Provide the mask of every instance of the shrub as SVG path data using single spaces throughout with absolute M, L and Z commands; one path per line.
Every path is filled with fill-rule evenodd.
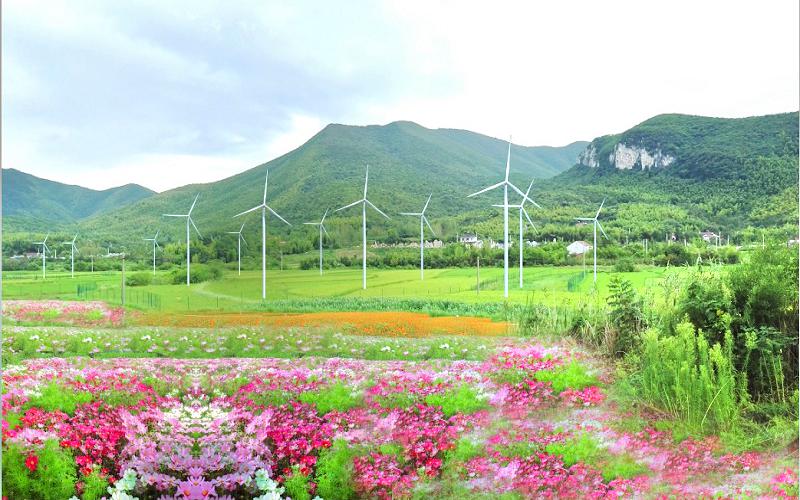
M 635 272 L 636 268 L 633 261 L 630 259 L 622 259 L 618 260 L 614 266 L 614 271 L 619 273 L 626 272 Z
M 559 366 L 551 370 L 542 370 L 538 371 L 534 374 L 534 378 L 541 382 L 549 382 L 552 384 L 554 393 L 559 394 L 567 389 L 572 389 L 579 390 L 599 383 L 596 377 L 588 374 L 584 365 L 574 361 L 565 366 Z
M 224 271 L 222 265 L 198 264 L 193 263 L 191 267 L 191 283 L 199 283 L 218 279 L 222 277 Z M 180 268 L 172 271 L 171 275 L 173 284 L 180 284 L 186 282 L 186 268 Z
M 151 284 L 153 279 L 152 273 L 146 272 L 138 272 L 127 275 L 125 281 L 127 286 L 146 286 Z
M 353 393 L 352 389 L 341 383 L 336 383 L 329 386 L 314 391 L 304 392 L 298 396 L 298 400 L 304 403 L 315 405 L 319 414 L 324 415 L 334 410 L 344 412 L 361 404 L 361 398 Z
M 643 325 L 643 309 L 641 301 L 637 295 L 630 281 L 613 277 L 609 283 L 610 294 L 607 300 L 611 309 L 609 316 L 616 334 L 609 339 L 609 345 L 606 346 L 612 355 L 623 355 L 638 346 L 639 341 L 638 337 Z
M 42 448 L 32 453 L 23 452 L 16 444 L 11 443 L 4 447 L 3 454 L 2 481 L 3 495 L 9 498 L 35 498 L 45 500 L 61 500 L 72 497 L 75 493 L 76 469 L 72 453 L 60 447 L 57 440 L 48 439 Z
M 358 455 L 357 450 L 341 439 L 336 439 L 330 448 L 322 451 L 318 460 L 315 475 L 318 496 L 327 500 L 347 500 L 356 498 L 356 494 L 353 479 L 353 458 Z
M 702 332 L 697 332 L 691 323 L 683 322 L 677 326 L 676 335 L 660 338 L 655 330 L 645 332 L 641 362 L 642 372 L 641 380 L 643 397 L 686 424 L 690 430 L 699 432 L 727 430 L 734 425 L 738 412 L 735 396 L 736 384 L 732 359 L 732 343 L 730 331 L 725 334 L 723 346 L 717 343 L 711 346 Z
M 444 415 L 448 418 L 458 413 L 469 414 L 488 408 L 489 406 L 485 400 L 480 398 L 477 392 L 471 387 L 467 385 L 462 385 L 455 390 L 444 393 L 426 395 L 425 403 L 432 406 L 440 406 Z
M 689 278 L 678 304 L 678 311 L 681 316 L 686 316 L 695 328 L 703 331 L 711 343 L 723 343 L 725 333 L 729 331 L 731 323 L 732 301 L 733 297 L 730 289 L 721 273 L 712 271 L 697 271 Z
M 284 485 L 287 496 L 293 500 L 311 500 L 312 498 L 309 489 L 309 477 L 299 471 L 298 466 L 294 466 L 292 469 L 292 473 L 285 479 Z

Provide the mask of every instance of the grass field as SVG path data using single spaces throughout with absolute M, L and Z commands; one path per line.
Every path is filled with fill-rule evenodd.
M 469 303 L 503 302 L 502 268 L 484 268 L 480 270 L 480 292 L 475 269 L 453 269 L 428 269 L 425 281 L 420 281 L 418 269 L 368 269 L 368 290 L 361 290 L 361 271 L 357 269 L 328 270 L 321 277 L 317 270 L 267 270 L 267 301 L 322 298 L 395 298 L 445 300 Z M 509 303 L 535 302 L 550 305 L 568 305 L 594 300 L 605 300 L 610 280 L 616 276 L 630 280 L 638 291 L 655 288 L 667 273 L 686 273 L 685 268 L 644 267 L 634 272 L 616 273 L 609 269 L 599 269 L 596 296 L 593 292 L 591 268 L 587 268 L 584 276 L 581 266 L 562 267 L 533 267 L 525 269 L 525 285 L 523 289 L 518 288 L 518 270 L 512 268 L 509 278 Z M 184 285 L 151 285 L 126 288 L 126 306 L 144 310 L 157 309 L 162 311 L 211 310 L 238 310 L 256 308 L 261 302 L 261 273 L 257 271 L 243 271 L 240 277 L 234 272 L 227 272 L 222 279 L 193 285 L 188 288 Z M 67 274 L 50 274 L 45 281 L 37 273 L 3 273 L 3 298 L 8 299 L 79 299 L 102 300 L 114 304 L 121 303 L 121 274 L 117 272 L 93 273 L 77 273 L 74 279 Z

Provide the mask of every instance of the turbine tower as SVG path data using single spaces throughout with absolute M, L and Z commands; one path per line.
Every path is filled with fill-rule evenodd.
M 431 192 L 421 212 L 417 213 L 401 213 L 401 215 L 412 216 L 416 216 L 420 217 L 420 266 L 421 280 L 424 280 L 424 224 L 427 225 L 433 235 L 436 236 L 435 232 L 430 225 L 428 220 L 425 216 L 425 212 L 428 206 L 432 196 Z
M 324 221 L 328 213 L 329 209 L 326 210 L 320 222 L 305 222 L 304 225 L 314 225 L 319 226 L 319 271 L 321 276 L 323 273 L 323 248 L 322 244 L 323 232 L 324 232 L 326 236 L 329 236 L 327 231 L 324 225 Z
M 534 181 L 532 180 L 521 202 L 517 205 L 509 205 L 508 208 L 515 208 L 519 209 L 519 288 L 523 288 L 524 259 L 523 258 L 523 234 L 524 230 L 523 223 L 523 214 L 534 231 L 538 232 L 527 211 L 524 206 L 526 201 L 528 201 L 538 208 L 542 208 L 540 205 L 528 197 Z M 504 207 L 501 205 L 492 205 L 496 207 Z
M 598 219 L 605 200 L 604 198 L 600 206 L 597 211 L 595 216 L 591 218 L 575 218 L 575 220 L 587 222 L 592 220 L 593 224 L 593 265 L 594 271 L 593 282 L 596 286 L 597 274 L 597 229 L 599 228 L 605 238 L 609 239 Z
M 153 274 L 155 277 L 156 271 L 156 248 L 161 248 L 159 244 L 158 246 L 157 240 L 160 230 L 158 230 L 153 238 L 145 238 L 142 240 L 147 241 L 152 241 L 153 259 Z
M 241 242 L 244 241 L 246 246 L 247 244 L 242 233 L 245 224 L 243 223 L 239 231 L 230 231 L 226 234 L 237 234 L 237 245 L 238 275 L 241 275 Z
M 508 242 L 509 235 L 508 220 L 508 208 L 510 207 L 508 201 L 508 188 L 511 188 L 523 197 L 523 201 L 527 199 L 529 200 L 523 192 L 509 181 L 510 163 L 510 157 L 511 139 L 509 139 L 508 146 L 507 161 L 504 180 L 498 183 L 471 194 L 467 197 L 473 197 L 488 191 L 495 189 L 499 187 L 503 187 L 503 203 L 502 205 L 504 213 L 504 297 L 508 298 L 508 271 L 509 267 Z
M 292 225 L 266 204 L 266 200 L 268 181 L 268 169 L 267 171 L 263 194 L 262 203 L 248 210 L 234 216 L 234 218 L 251 212 L 256 210 L 261 209 L 262 241 L 262 300 L 266 300 L 266 211 L 269 210 L 272 214 L 285 223 L 290 226 Z
M 163 214 L 163 216 L 170 217 L 186 217 L 186 236 L 187 246 L 186 250 L 187 266 L 187 287 L 190 286 L 190 223 L 200 237 L 201 236 L 194 222 L 191 217 L 192 212 L 199 196 L 199 193 L 195 198 L 187 214 Z
M 73 240 L 65 242 L 62 242 L 63 245 L 70 245 L 71 249 L 71 278 L 74 278 L 74 254 L 77 250 L 75 244 L 76 239 L 78 235 L 77 232 L 76 234 L 73 239 Z
M 363 198 L 340 208 L 336 210 L 337 212 L 360 204 L 362 205 L 362 238 L 363 242 L 362 261 L 362 288 L 366 290 L 367 243 L 366 232 L 366 207 L 368 205 L 389 220 L 391 218 L 383 212 L 367 199 L 368 177 L 368 166 L 367 164 Z
M 42 248 L 42 261 L 43 281 L 46 277 L 46 252 L 50 248 L 45 244 L 49 236 L 49 233 L 47 233 L 44 239 L 40 242 L 34 242 L 35 245 L 40 245 Z

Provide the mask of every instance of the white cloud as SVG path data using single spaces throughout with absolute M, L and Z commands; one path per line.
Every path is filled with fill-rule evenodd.
M 329 122 L 361 125 L 406 119 L 431 127 L 464 128 L 529 145 L 557 145 L 623 130 L 658 113 L 674 112 L 735 117 L 798 110 L 798 3 L 794 0 L 767 2 L 678 0 L 663 4 L 625 0 L 610 2 L 472 2 L 389 0 L 382 2 L 219 2 L 208 0 L 161 2 L 146 0 L 123 4 L 84 0 L 47 2 L 4 1 L 3 166 L 98 188 L 133 181 L 161 191 L 190 182 L 209 182 L 243 170 L 295 149 Z

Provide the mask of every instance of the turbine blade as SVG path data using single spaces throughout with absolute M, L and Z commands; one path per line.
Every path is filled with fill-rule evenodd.
M 321 223 L 315 222 L 305 222 L 302 224 L 307 225 L 321 225 Z
M 236 215 L 232 217 L 237 217 L 241 216 L 259 209 L 263 207 L 265 205 L 259 205 Z
M 244 221 L 240 228 L 239 233 L 241 233 L 242 232 L 245 225 Z
M 267 184 L 269 181 L 269 170 L 267 170 L 267 175 L 264 179 L 264 197 L 262 202 L 265 206 L 267 203 Z
M 193 202 L 187 215 L 191 215 L 192 211 L 194 208 L 199 197 L 199 193 L 198 193 L 195 198 Z
M 523 197 L 521 204 L 527 201 L 534 205 L 536 207 L 541 209 L 541 206 L 537 203 L 528 197 L 526 193 L 524 193 L 518 188 L 516 186 L 509 182 L 508 185 L 515 191 L 520 195 Z
M 605 197 L 601 203 L 600 207 L 599 207 L 597 212 L 595 218 L 599 217 L 600 212 L 606 200 Z
M 602 226 L 599 221 L 600 220 L 595 220 L 596 223 L 601 231 L 601 232 L 606 239 L 609 239 Z
M 576 217 L 575 220 L 582 221 L 593 221 L 596 219 L 592 218 L 580 217 Z
M 369 204 L 372 208 L 385 217 L 385 218 L 389 219 L 391 218 L 379 209 L 371 202 L 369 200 L 365 200 L 366 203 Z
M 171 217 L 186 217 L 189 215 L 183 214 L 182 215 L 176 214 L 162 214 L 162 216 Z
M 161 248 L 159 244 L 156 242 L 154 242 L 156 247 L 160 249 Z
M 435 236 L 437 235 L 431 226 L 427 218 L 423 215 L 422 218 L 425 223 L 429 229 L 431 233 Z
M 367 197 L 368 179 L 369 165 L 367 165 L 366 168 L 366 172 L 364 190 L 364 194 L 363 196 L 365 200 Z
M 400 215 L 413 216 L 421 216 L 424 214 L 420 213 L 413 213 L 401 212 Z
M 423 208 L 422 213 L 423 214 L 424 214 L 428 206 L 432 196 L 432 193 L 430 193 L 428 198 Z
M 538 230 L 535 225 L 532 221 L 527 211 L 524 207 L 519 208 L 522 210 L 528 222 L 534 229 L 538 234 Z
M 526 197 L 524 198 L 528 198 L 528 196 L 532 188 L 534 181 L 533 179 L 532 179 L 526 192 L 524 196 Z
M 320 222 L 321 226 L 323 224 L 326 217 L 329 211 L 329 208 L 326 208 L 326 210 Z
M 359 200 L 347 205 L 335 210 L 335 212 L 337 212 L 354 206 L 365 201 L 364 199 L 361 199 Z
M 504 182 L 500 182 L 496 184 L 495 184 L 472 194 L 468 195 L 468 197 L 473 197 L 478 195 L 496 188 L 501 186 L 505 183 Z
M 250 246 L 247 243 L 245 237 L 244 239 L 244 235 L 240 233 L 239 236 L 241 238 L 242 242 L 244 242 L 246 246 Z
M 288 225 L 291 226 L 291 224 L 282 217 L 270 207 L 265 205 L 266 208 L 274 215 L 282 221 Z
M 160 229 L 159 229 L 154 237 L 154 240 L 157 240 L 157 238 L 160 232 Z
M 323 224 L 320 224 L 320 226 L 327 237 L 328 235 L 329 237 L 329 234 L 327 230 Z
M 188 217 L 188 221 L 190 222 L 192 226 L 195 230 L 197 232 L 198 236 L 202 237 L 201 233 L 200 233 L 191 217 Z

